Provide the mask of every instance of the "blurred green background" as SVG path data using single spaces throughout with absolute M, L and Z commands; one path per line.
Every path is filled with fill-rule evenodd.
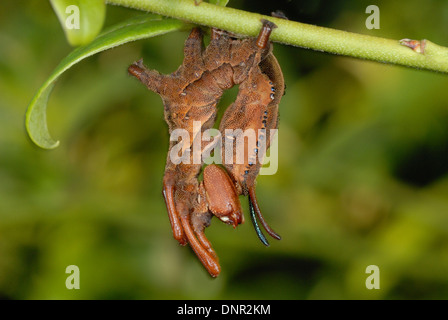
M 71 51 L 57 18 L 47 0 L 0 1 L 0 298 L 7 299 L 422 299 L 447 299 L 448 293 L 448 76 L 330 55 L 276 44 L 275 53 L 284 71 L 287 89 L 280 107 L 279 148 L 279 169 L 276 175 L 258 177 L 258 198 L 266 219 L 284 238 L 267 248 L 259 242 L 248 218 L 246 200 L 242 198 L 247 222 L 235 229 L 214 220 L 206 232 L 219 256 L 223 272 L 217 279 L 211 279 L 189 248 L 180 247 L 173 238 L 161 193 L 162 180 L 169 139 L 161 99 L 126 74 L 127 66 L 142 57 L 147 65 L 165 74 L 174 71 L 182 61 L 182 47 L 188 32 L 170 34 L 125 45 L 89 58 L 66 72 L 57 83 L 50 98 L 48 112 L 50 133 L 62 143 L 53 151 L 42 150 L 31 143 L 24 129 L 24 116 L 28 103 L 59 61 Z M 280 8 L 292 20 L 388 38 L 427 38 L 441 45 L 448 45 L 448 2 L 443 0 L 375 1 L 289 1 L 263 2 L 230 0 L 229 6 L 266 14 Z M 108 6 L 106 27 L 142 12 Z M 377 4 L 381 11 L 381 29 L 366 30 L 366 6 Z M 76 264 L 80 270 L 80 290 L 67 290 L 65 268 Z M 369 264 L 380 268 L 380 289 L 367 290 L 365 283 Z M 223 97 L 221 107 L 230 104 L 236 93 L 235 89 Z

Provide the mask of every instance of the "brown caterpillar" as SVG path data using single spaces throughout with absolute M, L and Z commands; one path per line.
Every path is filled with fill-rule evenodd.
M 179 148 L 178 141 L 171 141 L 163 181 L 163 193 L 174 237 L 182 245 L 189 244 L 212 277 L 216 277 L 220 272 L 220 266 L 216 255 L 204 233 L 214 215 L 224 222 L 235 227 L 244 221 L 238 195 L 248 195 L 252 220 L 259 236 L 264 244 L 268 244 L 257 223 L 257 217 L 270 235 L 277 239 L 281 239 L 267 224 L 261 214 L 255 195 L 255 181 L 261 165 L 254 160 L 260 151 L 262 143 L 265 151 L 270 146 L 270 130 L 278 127 L 278 105 L 284 92 L 284 81 L 280 67 L 272 52 L 272 45 L 269 41 L 270 34 L 275 25 L 265 19 L 257 39 L 234 39 L 229 33 L 212 28 L 210 44 L 204 49 L 202 30 L 194 27 L 185 43 L 183 64 L 171 75 L 163 75 L 156 71 L 147 69 L 140 60 L 129 67 L 128 71 L 154 92 L 160 95 L 163 101 L 165 118 L 171 135 L 176 129 L 185 129 L 188 133 L 189 139 L 179 142 L 185 162 L 174 163 L 170 156 L 175 147 Z M 242 164 L 224 164 L 225 169 L 213 164 L 204 168 L 204 178 L 202 182 L 197 181 L 203 165 L 202 156 L 199 162 L 195 162 L 194 155 L 191 151 L 194 145 L 200 145 L 202 153 L 206 145 L 200 138 L 205 130 L 212 128 L 216 119 L 217 110 L 216 106 L 224 91 L 234 86 L 239 84 L 239 91 L 236 100 L 225 112 L 220 125 L 224 151 L 222 157 L 230 153 L 226 146 L 225 129 L 261 130 L 256 142 L 256 147 L 247 152 Z M 199 132 L 193 130 L 193 121 L 200 124 Z M 231 157 L 235 155 L 236 148 L 233 144 Z M 236 134 L 234 141 L 241 137 Z

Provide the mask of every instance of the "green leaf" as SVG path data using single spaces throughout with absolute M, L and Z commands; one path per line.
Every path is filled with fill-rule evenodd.
M 189 26 L 181 21 L 173 19 L 157 19 L 152 15 L 145 15 L 130 19 L 111 28 L 100 35 L 93 41 L 85 46 L 77 48 L 61 61 L 47 80 L 40 88 L 29 105 L 26 114 L 26 129 L 32 141 L 37 145 L 46 149 L 51 149 L 57 147 L 59 142 L 52 139 L 47 127 L 46 114 L 47 102 L 53 87 L 60 75 L 72 66 L 82 60 L 99 52 L 133 41 L 147 38 L 178 30 L 184 29 Z
M 106 10 L 106 5 L 104 0 L 50 0 L 51 3 L 55 12 L 58 17 L 67 39 L 71 46 L 75 46 L 84 45 L 89 43 L 98 35 L 102 28 L 104 23 Z
M 229 0 L 209 0 L 209 3 L 214 4 L 216 5 L 225 7 L 228 4 Z

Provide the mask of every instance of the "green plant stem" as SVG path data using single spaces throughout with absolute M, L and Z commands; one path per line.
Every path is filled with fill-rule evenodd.
M 118 5 L 155 13 L 170 17 L 188 21 L 195 24 L 218 28 L 242 35 L 254 36 L 259 32 L 261 25 L 260 19 L 267 19 L 275 23 L 279 27 L 271 34 L 271 40 L 276 42 L 340 55 L 415 68 L 448 73 L 448 48 L 437 45 L 427 40 L 424 53 L 418 53 L 407 47 L 400 44 L 398 40 L 376 37 L 316 26 L 262 15 L 226 7 L 218 6 L 204 2 L 196 6 L 194 0 L 106 0 L 108 4 Z

